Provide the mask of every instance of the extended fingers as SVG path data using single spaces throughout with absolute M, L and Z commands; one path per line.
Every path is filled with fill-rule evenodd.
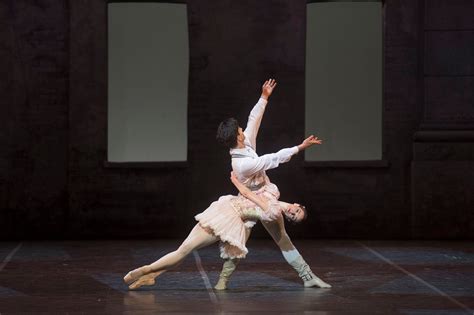
M 313 135 L 311 135 L 304 141 L 306 141 L 312 144 L 320 144 L 322 143 L 322 139 L 320 139 L 317 137 Z
M 268 81 L 267 79 L 263 85 L 264 87 L 268 87 L 267 86 L 271 88 L 274 88 L 276 85 L 277 84 L 275 80 L 271 78 Z

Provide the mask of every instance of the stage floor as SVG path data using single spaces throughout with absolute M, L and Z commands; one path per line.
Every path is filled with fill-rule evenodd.
M 355 314 L 456 315 L 474 313 L 474 242 L 386 241 L 294 241 L 296 245 L 316 274 L 332 285 L 331 289 L 305 288 L 293 270 L 284 260 L 276 246 L 269 240 L 251 240 L 248 245 L 250 254 L 241 262 L 225 293 L 210 289 L 216 282 L 222 263 L 216 245 L 198 251 L 189 256 L 178 269 L 166 273 L 159 277 L 155 286 L 129 292 L 121 277 L 129 270 L 152 261 L 179 245 L 179 241 L 74 241 L 52 242 L 0 242 L 0 314 L 32 313 L 37 314 L 207 314 L 215 313 L 230 314 L 312 314 L 316 315 Z

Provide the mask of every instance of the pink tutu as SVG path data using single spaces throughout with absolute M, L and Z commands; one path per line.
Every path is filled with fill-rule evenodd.
M 281 214 L 281 210 L 278 205 L 279 192 L 276 185 L 269 183 L 254 193 L 270 201 L 270 210 L 266 213 L 257 207 L 256 212 L 258 217 L 246 217 L 243 212 L 247 209 L 256 207 L 253 202 L 240 195 L 238 196 L 228 195 L 220 197 L 217 201 L 213 202 L 205 211 L 196 215 L 195 218 L 203 228 L 209 230 L 215 235 L 219 237 L 221 241 L 220 251 L 222 259 L 233 258 L 244 258 L 248 252 L 246 245 L 247 236 L 250 232 L 249 230 L 253 227 L 258 219 L 265 221 L 271 221 L 277 219 Z
M 219 198 L 218 201 L 213 202 L 205 211 L 196 215 L 195 218 L 203 228 L 211 230 L 213 234 L 219 237 L 222 243 L 220 248 L 221 252 L 221 257 L 225 259 L 230 258 L 245 258 L 248 251 L 245 245 L 247 233 L 245 229 L 249 229 L 251 225 L 247 224 L 242 219 L 238 209 L 236 208 L 235 201 L 241 198 L 231 195 L 227 195 Z

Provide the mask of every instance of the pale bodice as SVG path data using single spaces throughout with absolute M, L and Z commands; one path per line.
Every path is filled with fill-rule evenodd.
M 276 185 L 269 183 L 271 184 L 266 185 L 259 190 L 255 192 L 258 196 L 259 195 L 270 202 L 270 208 L 266 211 L 257 206 L 253 202 L 239 194 L 239 195 L 231 199 L 230 201 L 234 209 L 238 213 L 242 220 L 249 224 L 246 226 L 252 227 L 258 220 L 267 221 L 273 221 L 277 219 L 281 215 L 282 211 L 280 204 L 277 199 L 279 198 L 279 193 L 278 189 Z

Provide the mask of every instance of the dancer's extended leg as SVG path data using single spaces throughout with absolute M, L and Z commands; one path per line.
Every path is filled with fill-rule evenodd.
M 303 281 L 305 287 L 317 286 L 323 288 L 329 288 L 331 286 L 323 281 L 315 275 L 291 241 L 285 229 L 284 220 L 281 216 L 278 221 L 266 222 L 261 222 L 279 247 L 285 259 L 295 270 Z
M 142 276 L 151 273 L 156 273 L 156 276 L 178 265 L 189 254 L 194 250 L 207 246 L 217 241 L 218 237 L 202 228 L 199 224 L 196 224 L 188 236 L 179 247 L 178 249 L 165 255 L 158 260 L 149 265 L 145 265 L 130 272 L 124 277 L 124 281 L 128 284 L 133 282 Z

